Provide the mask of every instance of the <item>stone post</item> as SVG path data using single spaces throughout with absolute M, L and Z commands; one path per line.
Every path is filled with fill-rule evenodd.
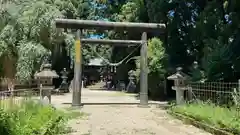
M 175 85 L 175 89 L 173 86 L 173 90 L 177 91 L 176 92 L 176 101 L 177 105 L 184 104 L 185 103 L 184 94 L 185 89 L 180 89 L 182 88 L 178 85 Z M 177 80 L 180 81 L 182 80 Z
M 148 107 L 148 70 L 147 53 L 147 34 L 148 33 L 144 32 L 142 34 L 142 43 L 143 41 L 140 53 L 141 54 L 140 59 L 140 103 L 139 107 Z
M 81 40 L 80 40 L 82 35 L 82 31 L 81 30 L 77 30 L 76 35 L 75 52 L 75 58 L 74 77 L 73 83 L 72 100 L 72 106 L 74 107 L 78 107 L 82 106 L 81 103 L 81 99 L 82 83 L 82 47 Z

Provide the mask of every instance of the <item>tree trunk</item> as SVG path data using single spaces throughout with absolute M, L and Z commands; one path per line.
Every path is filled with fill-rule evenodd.
M 8 90 L 12 90 L 10 91 L 14 90 L 15 81 L 16 67 L 17 58 L 11 57 L 11 58 L 8 56 L 3 56 L 3 68 L 4 78 L 6 78 L 6 81 Z

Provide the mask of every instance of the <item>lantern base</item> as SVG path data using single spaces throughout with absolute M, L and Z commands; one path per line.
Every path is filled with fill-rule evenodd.
M 141 108 L 151 108 L 148 104 L 146 105 L 139 104 L 138 107 Z
M 179 105 L 184 104 L 185 103 L 184 96 L 184 90 L 175 90 L 176 92 L 176 104 Z
M 83 104 L 72 104 L 72 106 L 71 107 L 75 109 L 79 109 L 83 108 Z

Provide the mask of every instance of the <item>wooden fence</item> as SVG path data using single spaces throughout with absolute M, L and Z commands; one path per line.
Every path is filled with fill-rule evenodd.
M 37 88 L 37 81 L 34 79 L 23 82 L 17 80 L 17 79 L 1 78 L 0 79 L 0 91 L 6 91 L 12 88 L 13 89 L 15 90 L 20 89 L 26 89 L 33 88 Z

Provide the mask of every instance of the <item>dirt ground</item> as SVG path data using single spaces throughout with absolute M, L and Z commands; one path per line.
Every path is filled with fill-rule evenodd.
M 73 132 L 68 135 L 212 135 L 193 126 L 184 124 L 180 121 L 168 115 L 165 110 L 160 108 L 156 105 L 152 105 L 148 108 L 140 108 L 136 105 L 96 105 L 96 103 L 123 103 L 135 103 L 139 102 L 134 96 L 126 94 L 120 94 L 119 92 L 101 91 L 92 91 L 85 88 L 82 93 L 83 98 L 83 103 L 91 103 L 91 105 L 85 105 L 79 110 L 87 114 L 84 118 L 78 119 L 74 119 L 68 122 L 68 126 L 72 128 L 74 132 Z M 70 104 L 63 105 L 63 103 L 71 103 L 71 94 L 67 94 L 63 96 L 52 96 L 52 103 L 57 107 L 70 107 Z

